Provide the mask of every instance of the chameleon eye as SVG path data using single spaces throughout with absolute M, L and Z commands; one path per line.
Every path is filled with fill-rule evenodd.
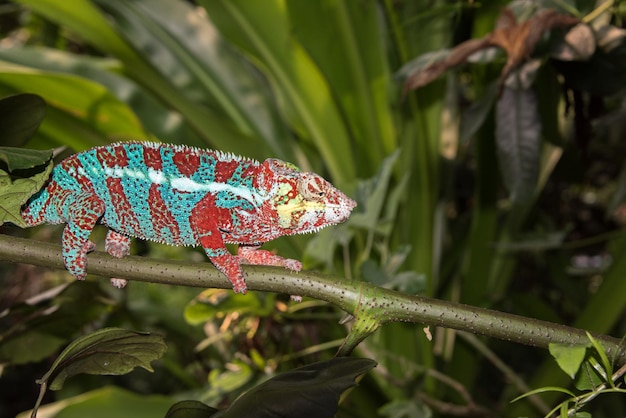
M 302 176 L 298 184 L 298 191 L 305 200 L 314 201 L 319 201 L 323 199 L 325 195 L 325 193 L 320 186 L 318 179 L 314 176 Z

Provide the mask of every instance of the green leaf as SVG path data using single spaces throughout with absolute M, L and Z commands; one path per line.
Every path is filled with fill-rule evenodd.
M 393 168 L 400 154 L 399 149 L 384 159 L 376 176 L 370 179 L 359 182 L 357 190 L 357 199 L 359 203 L 359 207 L 358 212 L 352 214 L 348 222 L 353 226 L 363 228 L 372 231 L 378 226 L 381 214 L 386 202 L 389 187 L 393 172 Z
M 153 371 L 150 363 L 163 355 L 167 348 L 161 336 L 117 328 L 105 328 L 79 338 L 71 343 L 57 358 L 49 370 L 37 383 L 41 384 L 50 382 L 49 387 L 53 390 L 61 389 L 65 380 L 77 374 L 83 373 L 101 375 L 119 375 L 126 374 L 136 367 L 141 367 L 149 371 Z
M 32 361 L 40 361 L 47 357 L 58 354 L 59 349 L 75 336 L 76 331 L 97 320 L 110 311 L 112 302 L 109 295 L 97 281 L 78 283 L 65 272 L 56 273 L 59 280 L 66 276 L 70 281 L 33 296 L 25 301 L 8 306 L 0 317 L 0 362 L 11 362 L 11 364 L 21 364 Z M 75 314 L 80 311 L 80 315 Z
M 25 169 L 31 168 L 49 163 L 52 157 L 52 150 L 33 150 L 21 148 L 6 147 L 0 146 L 0 161 L 5 162 L 10 173 L 14 170 Z
M 208 380 L 210 388 L 203 395 L 203 399 L 209 403 L 220 401 L 226 393 L 232 393 L 239 390 L 253 378 L 253 371 L 250 365 L 242 361 L 235 361 L 226 365 L 225 370 L 214 369 L 209 373 Z
M 221 315 L 232 312 L 237 312 L 242 315 L 249 314 L 257 316 L 267 316 L 273 312 L 273 303 L 274 297 L 264 298 L 252 292 L 245 295 L 234 295 L 233 292 L 222 289 L 207 289 L 201 293 L 191 302 L 185 308 L 184 316 L 187 322 L 191 324 L 198 324 L 214 319 L 217 314 Z
M 613 374 L 612 370 L 612 366 L 606 354 L 606 351 L 600 342 L 593 337 L 587 330 L 586 334 L 591 343 L 600 359 L 602 368 L 605 374 L 605 382 L 611 385 L 613 384 L 611 378 L 609 377 Z
M 260 2 L 245 0 L 200 1 L 201 3 L 223 35 L 251 56 L 253 60 L 270 78 L 275 92 L 279 97 L 279 103 L 283 116 L 303 138 L 310 139 L 317 149 L 333 178 L 335 184 L 340 188 L 355 182 L 356 174 L 352 148 L 348 130 L 340 116 L 342 113 L 338 107 L 324 75 L 304 49 L 293 36 L 285 5 L 278 0 Z
M 588 360 L 583 363 L 579 371 L 576 376 L 574 383 L 575 387 L 579 390 L 584 391 L 588 391 L 592 390 L 596 387 L 606 382 L 605 376 L 602 376 L 594 366 L 594 363 L 597 367 L 598 363 L 593 357 L 589 357 Z
M 244 149 L 237 150 L 258 156 L 259 139 L 263 139 L 270 146 L 277 157 L 290 160 L 293 156 L 289 148 L 290 135 L 283 121 L 279 117 L 274 99 L 271 95 L 266 80 L 258 76 L 258 72 L 244 60 L 242 56 L 221 37 L 201 9 L 182 1 L 160 0 L 141 0 L 130 2 L 114 2 L 98 0 L 97 4 L 115 21 L 118 31 L 157 70 L 191 101 L 200 105 L 207 103 L 222 118 L 229 119 L 240 131 L 249 136 Z M 211 134 L 214 143 L 223 150 L 233 147 Z
M 504 182 L 514 204 L 527 204 L 534 195 L 538 180 L 539 171 L 541 140 L 541 124 L 537 108 L 537 98 L 535 92 L 530 89 L 517 89 L 505 87 L 496 105 L 496 139 L 498 159 Z
M 22 146 L 36 131 L 44 118 L 46 107 L 46 103 L 40 96 L 33 94 L 18 94 L 12 96 L 6 97 L 0 100 L 0 126 L 2 126 L 0 133 L 0 144 L 16 146 Z M 8 170 L 12 170 L 11 165 Z
M 0 359 L 4 361 L 9 361 L 11 365 L 18 365 L 40 361 L 49 356 L 53 355 L 56 350 L 65 344 L 67 340 L 47 333 L 34 330 L 28 330 L 23 335 L 3 341 L 0 345 Z M 33 315 L 40 315 L 39 311 Z
M 165 78 L 113 30 L 109 22 L 89 0 L 75 0 L 71 2 L 59 2 L 55 0 L 20 0 L 20 3 L 28 5 L 35 12 L 44 16 L 51 21 L 77 34 L 97 49 L 117 58 L 123 63 L 125 72 L 130 77 L 150 91 L 158 98 L 180 112 L 198 134 L 208 142 L 212 139 L 227 146 L 221 149 L 242 153 L 248 143 L 246 136 L 237 131 L 222 117 L 208 108 L 190 100 Z M 83 127 L 83 135 L 94 136 L 93 132 Z M 127 133 L 120 136 L 137 139 L 138 135 L 131 135 Z M 67 128 L 67 121 L 63 125 Z M 72 147 L 77 149 L 86 147 Z
M 399 400 L 394 400 L 386 404 L 377 411 L 381 417 L 392 418 L 431 418 L 433 415 L 432 410 L 421 401 L 417 399 L 397 399 Z
M 485 123 L 491 111 L 496 100 L 498 83 L 493 81 L 487 88 L 484 95 L 470 105 L 461 115 L 459 131 L 460 135 L 459 142 L 463 144 L 467 143 L 474 135 L 478 133 L 480 129 Z
M 206 418 L 212 416 L 217 410 L 208 406 L 201 402 L 192 400 L 178 402 L 170 408 L 164 418 Z
M 317 418 L 330 418 L 335 416 L 339 399 L 343 392 L 356 385 L 355 380 L 375 366 L 376 362 L 369 359 L 341 357 L 334 359 L 301 367 L 277 376 L 259 385 L 238 398 L 229 408 L 214 415 L 221 418 L 237 418 L 241 417 L 256 418 L 284 417 Z
M 137 115 L 149 132 L 159 138 L 167 138 L 173 141 L 177 138 L 181 140 L 189 135 L 189 129 L 180 114 L 167 108 L 155 97 L 132 80 L 118 73 L 122 68 L 121 63 L 114 59 L 72 54 L 68 52 L 44 47 L 26 47 L 0 50 L 0 60 L 49 72 L 66 73 L 88 79 L 104 86 L 120 100 L 128 104 Z
M 48 418 L 104 418 L 119 417 L 148 418 L 163 417 L 174 401 L 172 398 L 160 395 L 153 395 L 139 394 L 116 387 L 105 387 L 67 398 L 64 397 L 60 400 L 42 406 L 39 415 Z M 31 411 L 18 414 L 18 418 L 32 418 Z
M 49 177 L 54 164 L 51 160 L 47 165 L 44 170 L 33 176 L 28 178 L 18 179 L 14 179 L 6 172 L 0 169 L 0 225 L 9 222 L 21 227 L 26 226 L 21 216 L 21 208 L 28 200 L 31 196 L 41 189 Z
M 380 24 L 379 5 L 375 2 L 363 2 L 326 0 L 310 1 L 288 0 L 286 4 L 290 24 L 294 28 L 293 34 L 300 42 L 324 75 L 337 100 L 355 141 L 360 145 L 354 148 L 355 159 L 367 164 L 368 168 L 367 175 L 371 175 L 383 157 L 397 148 L 397 135 L 393 123 L 389 97 L 390 86 L 390 77 L 383 34 L 388 29 Z M 324 30 L 320 30 L 320 22 L 325 22 Z
M 120 101 L 101 85 L 72 75 L 45 72 L 11 64 L 0 62 L 0 94 L 6 92 L 27 91 L 36 85 L 38 94 L 42 96 L 48 104 L 47 115 L 36 135 L 55 140 L 55 145 L 66 145 L 76 150 L 80 150 L 96 145 L 101 145 L 118 138 L 144 138 L 146 134 L 136 116 L 128 106 Z
M 511 403 L 515 402 L 522 399 L 532 395 L 543 393 L 552 392 L 556 392 L 565 394 L 573 398 L 576 396 L 574 393 L 564 388 L 556 386 L 547 386 L 549 387 L 544 387 L 532 390 L 521 395 L 511 400 Z
M 555 359 L 560 368 L 573 379 L 580 368 L 586 354 L 587 346 L 583 345 L 578 345 L 574 346 L 555 343 L 549 343 L 549 352 Z

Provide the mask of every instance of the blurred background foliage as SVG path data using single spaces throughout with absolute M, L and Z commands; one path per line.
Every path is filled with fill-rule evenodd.
M 305 268 L 318 268 L 403 291 L 511 312 L 618 336 L 625 335 L 626 271 L 624 136 L 626 47 L 623 43 L 624 3 L 598 0 L 493 1 L 480 3 L 469 0 L 328 0 L 310 1 L 288 0 L 24 0 L 0 3 L 0 96 L 30 91 L 43 97 L 49 106 L 43 123 L 28 147 L 42 149 L 66 146 L 65 154 L 122 139 L 146 139 L 214 148 L 256 158 L 277 157 L 322 174 L 360 202 L 350 222 L 313 236 L 284 238 L 266 245 L 287 257 L 305 259 Z M 112 416 L 153 416 L 179 398 L 194 398 L 214 406 L 229 404 L 242 392 L 277 372 L 331 357 L 345 334 L 340 311 L 312 299 L 294 305 L 283 295 L 251 293 L 234 299 L 231 292 L 132 283 L 121 292 L 95 280 L 73 285 L 67 274 L 19 266 L 0 266 L 3 289 L 0 310 L 11 307 L 1 337 L 0 417 L 33 407 L 34 379 L 41 376 L 60 348 L 83 331 L 111 325 L 163 333 L 170 348 L 152 376 L 140 370 L 123 377 L 77 376 L 47 400 L 60 402 L 54 416 L 85 416 L 106 399 Z M 541 350 L 434 329 L 432 342 L 420 328 L 395 323 L 378 331 L 360 346 L 357 354 L 380 362 L 341 407 L 339 417 L 413 417 L 466 415 L 537 416 L 542 404 L 524 400 L 511 405 L 509 401 L 527 389 L 547 385 L 568 386 L 568 379 Z M 548 7 L 583 20 L 593 29 L 591 54 L 571 60 L 553 49 L 564 43 L 565 27 L 538 33 L 531 67 L 524 63 L 512 76 L 528 82 L 497 84 L 508 55 L 491 47 L 418 87 L 403 83 L 451 54 L 451 47 L 493 32 L 503 7 L 509 7 L 521 21 Z M 199 251 L 135 242 L 134 252 L 157 258 L 205 259 Z M 595 417 L 625 416 L 626 401 L 617 395 L 591 405 Z M 61 229 L 49 227 L 23 233 L 57 242 Z M 583 35 L 569 44 L 589 42 Z

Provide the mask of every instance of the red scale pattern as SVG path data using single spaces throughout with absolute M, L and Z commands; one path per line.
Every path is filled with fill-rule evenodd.
M 143 152 L 144 162 L 147 168 L 150 168 L 159 171 L 162 169 L 162 161 L 160 151 L 158 148 L 146 147 Z
M 166 229 L 170 231 L 173 242 L 178 244 L 182 244 L 180 233 L 177 221 L 165 203 L 159 190 L 159 186 L 153 183 L 150 187 L 149 191 L 150 213 L 153 225 L 153 228 L 156 233 L 160 235 L 162 230 Z
M 72 172 L 78 173 L 78 169 L 82 168 L 82 164 L 78 159 L 74 158 L 65 159 L 61 164 L 65 172 Z M 90 180 L 87 176 L 77 174 L 73 176 L 79 184 L 83 190 L 92 190 L 92 184 Z
M 101 163 L 103 167 L 118 167 L 123 168 L 128 166 L 128 159 L 126 151 L 123 147 L 108 148 L 102 147 L 96 149 L 96 157 Z
M 178 170 L 182 175 L 186 177 L 190 177 L 198 170 L 200 163 L 200 158 L 197 154 L 188 153 L 176 152 L 173 157 L 173 161 L 176 166 Z
M 107 178 L 106 181 L 107 187 L 113 208 L 115 207 L 117 217 L 125 223 L 130 228 L 135 231 L 139 231 L 140 227 L 139 223 L 134 213 L 134 209 L 128 200 L 120 178 Z
M 235 171 L 238 167 L 240 163 L 237 161 L 219 161 L 216 163 L 215 174 L 215 182 L 222 183 L 226 183 L 232 176 Z

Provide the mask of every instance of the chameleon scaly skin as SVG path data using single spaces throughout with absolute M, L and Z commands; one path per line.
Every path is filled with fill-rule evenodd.
M 279 265 L 298 272 L 301 268 L 301 262 L 280 257 L 268 251 L 257 249 L 261 244 L 281 236 L 311 232 L 345 221 L 357 204 L 315 173 L 301 171 L 293 165 L 276 159 L 267 159 L 262 163 L 223 152 L 148 142 L 124 142 L 93 148 L 69 157 L 54 168 L 47 186 L 31 198 L 22 211 L 22 215 L 28 225 L 66 223 L 62 238 L 64 263 L 69 272 L 80 280 L 86 277 L 86 254 L 95 247 L 88 239 L 95 224 L 100 222 L 109 227 L 104 249 L 117 258 L 130 253 L 130 236 L 173 245 L 202 246 L 211 262 L 230 279 L 235 292 L 243 293 L 247 290 L 241 264 Z M 239 244 L 238 255 L 231 255 L 224 243 Z M 124 286 L 125 279 L 112 279 L 112 283 Z

